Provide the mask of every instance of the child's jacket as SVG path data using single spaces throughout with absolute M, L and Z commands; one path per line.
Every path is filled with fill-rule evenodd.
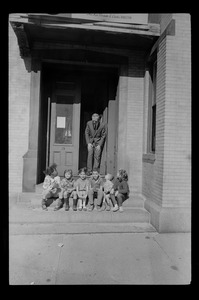
M 51 176 L 47 175 L 46 176 L 44 180 L 43 187 L 44 190 L 48 190 L 46 189 L 50 190 L 56 188 L 60 187 L 59 186 L 58 182 L 54 179 L 56 178 L 52 178 Z
M 114 182 L 113 188 L 116 192 L 116 190 L 120 193 L 128 196 L 130 191 L 129 190 L 129 186 L 127 181 L 125 180 L 120 181 L 119 179 L 116 179 L 115 184 Z
M 86 179 L 82 180 L 84 179 L 78 178 L 75 183 L 76 188 L 78 188 L 78 191 L 87 191 L 87 190 L 89 186 L 89 181 Z
M 104 184 L 104 191 L 105 193 L 109 193 L 113 187 L 113 182 L 112 182 L 109 180 L 107 180 Z
M 75 182 L 73 178 L 69 180 L 65 178 L 64 177 L 61 181 L 60 185 L 62 189 L 67 190 L 67 189 L 71 189 L 75 190 Z
M 91 178 L 90 181 L 90 188 L 91 188 L 95 191 L 99 190 L 102 186 L 103 188 L 103 181 L 101 177 L 97 177 L 99 178 L 96 180 L 93 179 L 95 178 Z

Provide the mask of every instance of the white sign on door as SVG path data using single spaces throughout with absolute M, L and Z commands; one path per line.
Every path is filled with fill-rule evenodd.
M 66 124 L 66 118 L 64 117 L 59 117 L 58 115 L 57 120 L 57 128 L 65 128 Z

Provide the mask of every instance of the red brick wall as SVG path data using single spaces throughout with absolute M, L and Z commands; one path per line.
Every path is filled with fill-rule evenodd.
M 16 36 L 10 24 L 9 25 L 9 193 L 12 194 L 17 193 L 22 191 L 22 182 L 23 160 L 23 156 L 26 152 L 28 148 L 29 115 L 30 84 L 30 73 L 26 70 L 23 59 L 19 56 L 19 49 Z

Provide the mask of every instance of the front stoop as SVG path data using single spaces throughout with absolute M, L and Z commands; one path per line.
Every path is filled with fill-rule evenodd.
M 132 223 L 100 223 L 97 222 L 93 223 L 52 223 L 9 223 L 9 233 L 12 235 L 22 235 L 27 234 L 31 235 L 44 234 L 95 234 L 124 233 L 149 233 L 153 234 L 157 232 L 156 231 L 153 226 L 149 223 L 143 223 L 145 222 L 139 223 L 140 222 Z
M 17 204 L 31 204 L 32 208 L 40 207 L 41 205 L 41 200 L 42 198 L 41 193 L 36 192 L 34 193 L 25 193 L 25 192 L 20 194 L 17 200 Z M 144 201 L 142 197 L 143 196 L 137 195 L 136 196 L 132 196 L 123 203 L 123 207 L 126 208 L 144 208 Z M 56 202 L 57 201 L 53 201 L 51 205 L 51 207 L 54 207 Z M 72 198 L 70 201 L 70 202 L 72 206 Z
M 144 207 L 144 201 L 141 195 L 130 196 L 130 198 L 123 203 L 124 212 L 118 212 L 106 211 L 98 212 L 95 208 L 92 212 L 84 211 L 73 211 L 72 206 L 72 198 L 70 201 L 70 210 L 65 212 L 64 208 L 57 211 L 54 211 L 56 200 L 48 207 L 48 211 L 43 211 L 41 207 L 41 190 L 37 188 L 35 193 L 21 193 L 14 208 L 10 209 L 10 232 L 14 234 L 18 234 L 22 231 L 28 234 L 32 232 L 47 233 L 93 233 L 124 232 L 156 232 L 155 228 L 150 223 L 150 214 Z

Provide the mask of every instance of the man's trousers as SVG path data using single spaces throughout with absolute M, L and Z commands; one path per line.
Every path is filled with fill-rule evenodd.
M 99 151 L 94 145 L 93 147 L 90 147 L 92 148 L 88 150 L 87 164 L 87 168 L 88 172 L 90 172 L 94 169 L 98 170 L 99 173 L 101 158 L 102 149 L 101 146 Z M 94 159 L 94 163 L 93 165 L 93 161 Z

